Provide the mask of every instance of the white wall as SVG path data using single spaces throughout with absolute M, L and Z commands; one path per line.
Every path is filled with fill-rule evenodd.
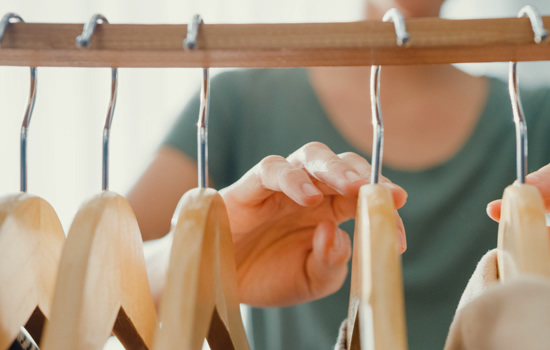
M 444 7 L 442 16 L 449 18 L 480 18 L 503 17 L 515 17 L 521 8 L 526 5 L 532 5 L 536 7 L 542 15 L 550 15 L 550 0 L 448 0 Z M 550 62 L 530 62 L 528 63 L 523 63 L 519 66 L 520 82 L 523 85 L 535 86 L 546 85 L 550 85 Z M 498 77 L 502 79 L 507 79 L 508 69 L 508 63 L 486 63 L 482 64 L 466 64 L 456 65 L 460 68 L 472 74 L 479 75 L 489 75 Z

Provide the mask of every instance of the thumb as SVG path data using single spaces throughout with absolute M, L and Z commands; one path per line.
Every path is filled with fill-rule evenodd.
M 308 278 L 309 288 L 313 298 L 318 299 L 329 295 L 339 290 L 344 282 L 348 272 L 348 264 L 351 254 L 351 242 L 348 234 L 336 226 L 336 224 L 330 221 L 319 223 L 313 235 L 313 248 L 306 260 L 306 273 Z

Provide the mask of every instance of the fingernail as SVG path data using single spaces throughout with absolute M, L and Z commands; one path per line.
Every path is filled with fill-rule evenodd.
M 347 171 L 345 174 L 346 178 L 352 183 L 358 181 L 363 179 L 361 178 L 356 172 L 352 171 Z
M 301 186 L 302 192 L 308 196 L 315 196 L 321 194 L 321 193 L 314 185 L 307 183 L 306 183 Z

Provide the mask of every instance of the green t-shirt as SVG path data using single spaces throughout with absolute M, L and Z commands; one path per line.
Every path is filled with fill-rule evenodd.
M 488 100 L 477 126 L 464 147 L 448 161 L 431 169 L 409 172 L 383 167 L 383 174 L 408 192 L 408 203 L 399 211 L 407 231 L 408 249 L 402 256 L 409 344 L 411 350 L 441 350 L 460 297 L 477 262 L 485 252 L 497 245 L 497 225 L 486 216 L 486 205 L 492 200 L 501 198 L 504 188 L 515 180 L 515 134 L 510 101 L 505 83 L 491 78 Z M 268 154 L 286 156 L 310 141 L 321 141 L 337 153 L 353 151 L 367 158 L 344 138 L 330 121 L 311 86 L 305 69 L 284 69 L 280 70 L 244 70 L 220 74 L 212 80 L 209 134 L 209 160 L 210 174 L 217 189 L 230 185 Z M 250 339 L 255 350 L 330 350 L 335 343 L 339 325 L 346 318 L 350 284 L 349 277 L 340 291 L 321 300 L 293 307 L 269 309 L 252 309 Z M 530 172 L 550 163 L 550 89 L 529 90 L 524 88 L 521 93 L 529 128 Z M 164 143 L 196 159 L 196 125 L 199 107 L 198 94 L 189 103 Z M 352 235 L 354 222 L 350 220 L 341 227 Z

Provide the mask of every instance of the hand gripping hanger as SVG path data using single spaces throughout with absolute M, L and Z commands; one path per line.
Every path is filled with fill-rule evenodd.
M 395 218 L 395 208 L 390 190 L 378 183 L 381 172 L 383 149 L 383 124 L 380 103 L 380 66 L 373 66 L 371 72 L 371 85 L 370 89 L 373 127 L 374 131 L 371 184 L 363 186 L 360 190 L 358 202 L 353 249 L 351 292 L 347 324 L 347 348 L 351 350 L 355 349 L 372 350 L 407 350 L 407 342 L 401 261 L 398 250 L 398 236 Z M 394 21 L 398 46 L 404 46 L 409 38 L 406 31 L 404 19 L 398 10 L 392 8 L 384 16 L 383 21 Z
M 103 134 L 103 191 L 83 204 L 73 220 L 61 258 L 53 304 L 51 321 L 47 325 L 41 350 L 102 349 L 112 331 L 127 349 L 151 349 L 154 334 L 157 327 L 156 313 L 149 286 L 143 253 L 142 240 L 137 221 L 131 207 L 124 198 L 113 192 L 108 191 L 108 157 L 109 135 L 114 112 L 117 93 L 117 68 L 112 68 L 111 97 Z M 104 16 L 94 15 L 77 40 L 77 46 L 86 48 L 89 44 L 98 20 L 108 23 Z
M 527 274 L 534 274 L 550 278 L 550 256 L 548 234 L 545 221 L 545 209 L 543 200 L 537 188 L 526 183 L 528 151 L 527 146 L 527 126 L 519 94 L 517 71 L 517 62 L 510 62 L 509 79 L 509 91 L 513 110 L 516 133 L 516 164 L 517 180 L 515 184 L 505 188 L 502 203 L 498 237 L 498 257 L 499 273 L 501 280 L 505 281 L 518 275 Z M 548 35 L 548 31 L 544 29 L 541 17 L 535 8 L 531 6 L 526 6 L 520 10 L 518 17 L 529 16 L 535 36 L 535 43 L 541 43 Z
M 190 190 L 181 198 L 172 220 L 172 233 L 174 238 L 171 250 L 169 268 L 160 308 L 160 319 L 162 326 L 155 337 L 154 349 L 178 349 L 201 350 L 206 337 L 212 350 L 248 350 L 249 346 L 241 319 L 234 251 L 228 216 L 222 197 L 213 188 L 207 188 L 207 130 L 210 95 L 209 90 L 209 69 L 204 67 L 201 94 L 201 105 L 199 114 L 198 129 L 199 188 Z M 187 37 L 184 41 L 184 49 L 195 49 L 197 45 L 197 37 L 202 18 L 196 14 L 188 28 Z
M 21 131 L 20 152 L 20 193 L 0 198 L 0 267 L 0 331 L 0 349 L 7 349 L 18 335 L 23 325 L 36 343 L 40 343 L 42 330 L 46 319 L 49 318 L 57 270 L 65 237 L 62 226 L 53 208 L 43 198 L 27 194 L 27 135 L 30 124 L 36 97 L 37 82 L 36 67 L 30 67 L 31 87 Z M 0 21 L 0 43 L 11 20 L 23 22 L 21 17 L 13 13 L 7 13 Z

